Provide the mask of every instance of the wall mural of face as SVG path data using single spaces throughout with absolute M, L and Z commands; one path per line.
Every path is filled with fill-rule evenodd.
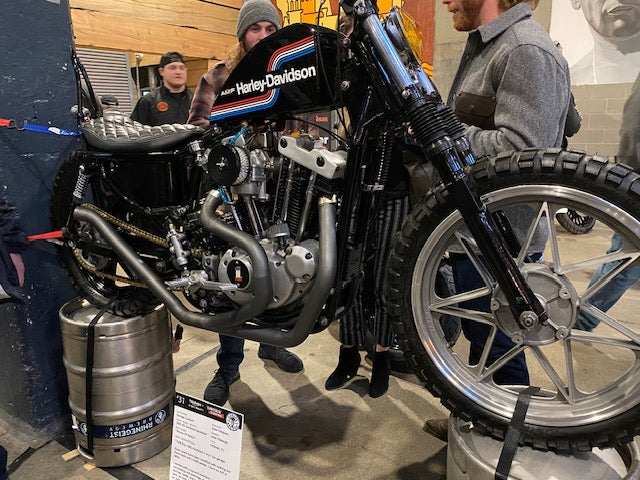
M 572 6 L 576 9 L 582 9 L 586 20 L 593 29 L 598 33 L 611 41 L 623 40 L 640 32 L 640 0 L 572 0 Z

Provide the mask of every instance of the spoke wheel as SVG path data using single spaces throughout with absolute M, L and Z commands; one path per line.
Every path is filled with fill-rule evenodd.
M 521 245 L 515 260 L 537 297 L 545 305 L 550 321 L 526 329 L 516 322 L 461 217 L 447 201 L 448 193 L 442 189 L 423 199 L 405 223 L 391 255 L 387 292 L 395 328 L 409 364 L 446 407 L 496 438 L 503 439 L 523 385 L 506 385 L 496 381 L 496 373 L 519 354 L 524 353 L 531 384 L 541 389 L 531 400 L 521 442 L 538 448 L 565 451 L 582 451 L 628 441 L 640 432 L 640 326 L 636 313 L 640 308 L 640 297 L 637 286 L 622 291 L 621 298 L 610 307 L 601 301 L 623 276 L 639 278 L 640 270 L 634 263 L 640 255 L 640 210 L 637 206 L 640 178 L 628 168 L 607 163 L 604 159 L 555 150 L 522 152 L 484 160 L 471 168 L 489 212 L 506 211 Z M 436 271 L 454 255 L 465 255 L 482 282 L 474 289 L 443 295 L 437 288 Z M 468 360 L 472 345 L 464 334 L 452 340 L 443 327 L 444 316 L 460 318 L 463 326 L 483 325 L 488 333 L 477 362 Z M 554 219 L 558 210 L 569 207 L 597 219 L 598 227 L 590 234 L 577 237 L 557 228 Z M 494 355 L 498 333 L 508 336 L 512 346 Z M 466 307 L 469 303 L 487 296 L 488 311 Z M 582 330 L 585 315 L 600 323 L 592 332 Z M 544 254 L 542 263 L 531 263 L 532 254 L 539 251 Z M 615 252 L 610 247 L 612 237 L 619 239 Z M 606 272 L 596 280 L 598 268 Z

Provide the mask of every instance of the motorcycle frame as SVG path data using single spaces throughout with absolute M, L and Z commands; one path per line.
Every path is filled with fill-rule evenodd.
M 85 174 L 89 175 L 94 188 L 107 188 L 111 190 L 115 198 L 134 212 L 146 215 L 150 215 L 162 219 L 175 210 L 195 207 L 200 197 L 199 191 L 203 176 L 202 170 L 195 165 L 187 146 L 186 147 L 178 150 L 143 153 L 111 153 L 91 151 L 82 151 L 80 160 L 85 167 Z M 148 172 L 151 168 L 165 170 L 166 174 L 170 169 L 174 176 L 182 175 L 186 177 L 182 182 L 178 179 L 156 185 L 157 191 L 152 200 L 143 185 L 120 185 L 122 181 L 131 179 L 117 178 L 117 171 L 121 169 L 130 169 L 127 164 L 133 164 L 139 168 Z M 174 201 L 166 205 L 165 199 L 171 199 Z M 139 198 L 146 195 L 148 202 Z M 159 199 L 163 199 L 156 205 L 152 204 Z M 182 167 L 176 163 L 185 163 Z

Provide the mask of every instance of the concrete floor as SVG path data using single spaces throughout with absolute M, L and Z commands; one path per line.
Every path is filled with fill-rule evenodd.
M 245 422 L 242 445 L 240 478 L 244 480 L 296 478 L 329 480 L 334 479 L 442 479 L 446 477 L 447 445 L 422 432 L 424 418 L 443 416 L 448 412 L 409 374 L 393 374 L 388 394 L 374 400 L 367 395 L 370 366 L 363 360 L 359 372 L 361 376 L 347 388 L 330 392 L 324 391 L 324 381 L 336 365 L 338 351 L 337 322 L 326 331 L 313 336 L 293 350 L 304 360 L 305 370 L 297 374 L 285 373 L 257 357 L 257 344 L 249 341 L 245 346 L 245 360 L 241 367 L 241 379 L 231 387 L 231 398 L 226 407 L 245 414 Z M 127 467 L 86 470 L 88 466 L 80 457 L 65 462 L 61 456 L 76 448 L 70 430 L 53 441 L 44 442 L 32 436 L 18 435 L 0 417 L 0 444 L 8 449 L 12 480 L 87 479 L 167 479 L 169 474 L 170 448 L 149 459 Z M 217 334 L 186 327 L 180 351 L 173 356 L 178 391 L 200 398 L 216 367 L 215 356 L 218 346 Z M 610 234 L 597 226 L 593 232 L 582 237 L 561 232 L 559 240 L 563 246 L 584 253 L 577 243 L 602 253 L 608 246 Z M 591 380 L 606 377 L 611 362 L 619 362 L 607 352 L 589 351 L 588 355 L 600 354 L 601 362 L 585 361 L 585 372 Z M 636 310 L 629 310 L 635 324 Z M 640 293 L 630 292 L 638 298 Z
M 244 414 L 245 418 L 241 457 L 241 478 L 245 480 L 295 478 L 332 480 L 353 478 L 386 479 L 445 479 L 446 459 L 446 445 L 424 433 L 421 428 L 426 417 L 446 415 L 446 411 L 417 381 L 412 374 L 393 374 L 388 395 L 375 399 L 367 395 L 370 365 L 363 361 L 359 372 L 361 376 L 346 389 L 329 392 L 324 390 L 324 381 L 335 366 L 338 351 L 337 324 L 333 324 L 329 330 L 311 337 L 300 346 L 293 349 L 305 362 L 305 369 L 299 374 L 283 373 L 271 362 L 258 358 L 256 342 L 245 343 L 245 359 L 241 367 L 241 379 L 231 386 L 231 397 L 226 407 Z M 78 479 L 167 479 L 169 475 L 170 447 L 152 458 L 129 467 L 87 470 L 81 457 L 65 462 L 61 456 L 75 447 L 71 435 L 65 435 L 40 447 L 0 429 L 0 443 L 9 450 L 9 465 L 30 447 L 37 448 L 10 476 L 11 480 Z M 218 346 L 217 334 L 186 327 L 180 351 L 174 355 L 177 391 L 200 398 L 216 367 L 215 356 Z

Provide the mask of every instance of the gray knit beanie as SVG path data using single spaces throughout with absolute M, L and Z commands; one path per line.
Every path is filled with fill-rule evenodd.
M 237 36 L 238 40 L 241 40 L 248 29 L 252 24 L 264 21 L 270 22 L 279 30 L 281 26 L 279 13 L 270 0 L 245 0 L 243 5 L 240 10 L 237 23 Z

